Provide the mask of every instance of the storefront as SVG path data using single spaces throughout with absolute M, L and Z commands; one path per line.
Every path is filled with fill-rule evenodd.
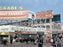
M 10 40 L 9 36 L 9 32 L 0 32 L 0 39 L 3 41 L 5 38 L 9 43 L 9 38 Z
M 27 38 L 32 39 L 36 39 L 37 37 L 37 32 L 25 31 L 21 31 L 21 38 L 24 39 L 29 39 Z
M 52 31 L 52 36 L 53 38 L 58 37 L 60 36 L 58 35 L 62 33 L 59 31 Z
M 37 34 L 43 36 L 44 34 L 44 32 L 37 32 Z
M 9 32 L 9 36 L 10 35 L 14 36 L 15 34 L 15 32 Z

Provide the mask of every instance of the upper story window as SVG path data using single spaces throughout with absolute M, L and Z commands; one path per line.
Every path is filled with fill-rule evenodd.
M 34 26 L 34 28 L 37 28 L 37 26 Z
M 39 24 L 40 23 L 40 19 L 37 19 L 37 23 Z
M 45 19 L 41 19 L 41 22 L 44 23 L 45 23 Z
M 46 23 L 50 23 L 50 19 L 46 19 Z
M 27 22 L 28 22 L 28 20 L 24 21 Z
M 39 25 L 38 27 L 40 27 Z
M 50 28 L 50 25 L 47 25 L 46 28 Z
M 61 25 L 57 24 L 55 24 L 51 26 L 53 27 L 51 28 L 56 29 L 61 29 Z
M 40 27 L 45 28 L 45 26 L 42 26 Z

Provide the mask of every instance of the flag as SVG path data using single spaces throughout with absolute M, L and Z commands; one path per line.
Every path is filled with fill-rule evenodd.
M 32 17 L 27 19 L 29 20 L 32 21 L 30 20 L 34 21 L 35 19 L 35 15 L 33 14 L 30 16 Z
M 35 15 L 32 15 L 32 19 L 34 16 Z

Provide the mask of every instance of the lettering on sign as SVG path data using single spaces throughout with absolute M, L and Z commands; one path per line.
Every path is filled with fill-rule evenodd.
M 8 7 L 5 6 L 1 7 L 0 5 L 0 10 L 19 10 L 17 9 L 22 10 L 23 10 L 22 6 L 17 7 L 15 6 L 10 6 L 12 7 L 8 6 Z

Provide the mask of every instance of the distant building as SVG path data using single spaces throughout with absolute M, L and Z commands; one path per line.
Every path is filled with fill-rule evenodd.
M 50 36 L 50 37 L 52 36 L 55 37 L 57 35 L 61 33 L 61 26 L 63 26 L 61 25 L 61 18 L 60 18 L 60 14 L 53 15 L 51 14 L 51 15 L 49 15 L 50 14 L 49 12 L 51 11 L 48 12 L 39 12 L 39 13 L 37 13 L 38 14 L 38 16 L 36 15 L 36 20 L 35 21 L 29 21 L 29 20 L 22 21 L 21 23 L 24 23 L 24 25 L 26 25 L 26 26 L 30 26 L 30 27 L 36 27 L 36 28 L 46 28 L 46 31 L 45 32 L 46 32 L 46 34 L 48 34 L 48 36 Z M 46 17 L 46 16 L 50 16 L 50 17 Z M 43 16 L 43 15 L 46 15 L 46 16 Z M 52 15 L 52 16 L 51 15 Z M 39 16 L 40 16 L 40 17 Z M 42 16 L 42 17 L 41 16 Z M 53 16 L 53 17 L 52 16 Z M 23 25 L 23 24 L 22 24 Z

